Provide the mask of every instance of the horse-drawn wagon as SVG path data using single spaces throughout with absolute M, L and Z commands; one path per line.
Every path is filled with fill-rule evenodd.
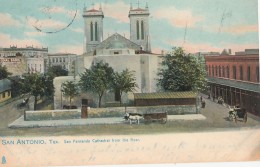
M 23 101 L 17 105 L 17 108 L 20 109 L 24 107 L 28 106 L 29 98 L 25 98 L 27 99 L 23 99 Z
M 246 124 L 247 120 L 247 114 L 246 109 L 242 108 L 238 108 L 234 107 L 235 108 L 230 108 L 229 114 L 229 118 L 231 121 L 235 121 L 237 124 L 237 120 L 239 119 L 242 119 L 244 123 L 245 122 Z
M 167 121 L 167 112 L 157 112 L 153 113 L 145 113 L 143 116 L 145 124 L 146 123 L 148 123 L 154 121 L 160 121 L 162 123 L 166 123 Z

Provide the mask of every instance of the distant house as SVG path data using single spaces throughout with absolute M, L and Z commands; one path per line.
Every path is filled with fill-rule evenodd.
M 11 81 L 7 79 L 3 79 L 1 80 L 0 81 L 0 103 L 5 101 L 11 98 Z
M 189 91 L 187 92 L 168 92 L 150 93 L 134 93 L 134 98 L 136 107 L 137 106 L 149 106 L 168 105 L 196 105 L 196 100 L 197 94 L 194 92 Z

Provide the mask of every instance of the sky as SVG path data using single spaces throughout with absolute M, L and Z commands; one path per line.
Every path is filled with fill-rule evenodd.
M 224 49 L 232 49 L 232 52 L 241 51 L 247 49 L 259 47 L 258 28 L 258 0 L 159 0 L 139 0 L 139 7 L 144 9 L 147 2 L 151 13 L 149 17 L 150 27 L 150 35 L 152 52 L 159 53 L 163 50 L 169 51 L 174 47 L 183 47 L 185 51 L 190 53 L 212 51 L 220 52 Z M 36 47 L 48 47 L 50 53 L 58 53 L 62 52 L 80 54 L 84 53 L 84 20 L 82 16 L 84 5 L 88 9 L 98 9 L 101 4 L 105 17 L 103 21 L 104 25 L 104 39 L 116 32 L 128 38 L 130 34 L 130 28 L 128 15 L 131 2 L 134 9 L 138 7 L 138 0 L 0 0 L 0 48 L 10 47 L 12 45 L 19 47 L 33 46 Z

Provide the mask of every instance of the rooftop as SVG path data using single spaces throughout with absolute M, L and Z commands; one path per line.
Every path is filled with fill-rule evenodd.
M 134 98 L 137 99 L 172 99 L 189 98 L 196 98 L 197 94 L 195 92 L 189 91 L 185 91 L 187 92 L 167 92 L 151 93 L 134 93 Z
M 21 50 L 25 51 L 29 50 L 38 51 L 48 51 L 48 48 L 40 47 L 35 47 L 32 45 L 33 46 L 29 46 L 18 48 L 20 47 L 15 46 L 11 46 L 8 48 L 2 48 L 3 51 L 14 51 Z
M 48 54 L 48 56 L 64 56 L 73 55 L 77 55 L 73 53 L 54 53 L 52 54 Z
M 0 81 L 0 92 L 4 92 L 4 91 L 12 89 L 11 88 L 11 81 L 8 79 L 3 79 L 1 80 Z

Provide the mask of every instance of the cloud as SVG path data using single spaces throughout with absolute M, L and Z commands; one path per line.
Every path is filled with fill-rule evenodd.
M 240 35 L 253 32 L 258 32 L 258 25 L 238 25 L 234 26 L 224 27 L 220 30 L 223 32 L 230 33 L 234 35 Z
M 188 27 L 195 27 L 196 24 L 204 20 L 204 17 L 202 16 L 196 16 L 192 11 L 187 9 L 185 10 L 179 10 L 172 6 L 173 7 L 163 8 L 158 10 L 154 12 L 153 16 L 157 19 L 165 19 L 170 22 L 171 25 L 175 27 L 184 28 L 186 27 L 186 23 Z
M 38 41 L 37 40 L 28 38 L 27 40 L 26 38 L 22 39 L 13 38 L 8 34 L 4 34 L 0 33 L 0 46 L 3 47 L 10 47 L 12 45 L 17 45 L 17 47 L 25 47 L 30 45 L 30 46 L 34 45 L 33 46 L 41 47 L 44 45 L 42 44 Z
M 49 31 L 58 30 L 67 26 L 67 24 L 63 22 L 51 19 L 45 19 L 39 20 L 32 17 L 27 17 L 27 20 L 28 24 L 41 30 L 45 31 Z
M 71 31 L 79 33 L 84 33 L 84 32 L 83 28 L 70 28 Z
M 10 14 L 6 13 L 0 13 L 0 17 L 1 19 L 0 24 L 1 28 L 3 26 L 20 26 L 21 24 L 19 21 L 14 19 Z
M 102 4 L 103 9 L 102 9 L 104 13 L 105 17 L 109 17 L 114 19 L 118 21 L 118 22 L 125 23 L 129 23 L 128 12 L 130 8 L 129 4 L 127 4 L 122 1 L 118 1 L 112 4 L 112 3 L 107 4 L 106 2 L 106 4 Z M 98 4 L 95 8 L 99 8 Z M 115 8 L 116 6 L 116 10 Z
M 25 32 L 24 34 L 27 36 L 32 37 L 43 36 L 47 35 L 45 33 L 37 31 L 32 31 L 30 32 Z
M 80 55 L 83 54 L 83 42 L 82 44 L 80 43 L 81 44 L 71 45 L 60 45 L 56 46 L 53 48 L 54 52 L 59 53 L 69 53 L 76 54 Z
M 159 54 L 163 53 L 161 52 L 167 53 L 163 51 L 165 51 L 165 50 L 159 47 L 154 47 L 156 48 L 152 48 L 152 53 Z
M 47 7 L 43 7 L 39 9 L 39 10 L 47 16 L 52 16 L 54 14 L 64 14 L 70 17 L 71 18 L 73 18 L 75 14 L 76 10 L 71 10 L 63 8 L 65 7 L 55 6 L 49 6 Z
M 181 47 L 183 47 L 184 50 L 189 53 L 204 52 L 211 52 L 209 51 L 216 52 L 222 52 L 224 48 L 225 49 L 231 49 L 233 53 L 235 52 L 242 51 L 246 49 L 254 48 L 258 48 L 258 44 L 248 43 L 245 44 L 243 43 L 238 44 L 234 43 L 232 44 L 224 42 L 218 44 L 214 44 L 205 42 L 203 43 L 202 41 L 201 43 L 188 41 L 183 44 L 183 41 L 177 41 L 177 40 L 171 42 L 172 46 Z

